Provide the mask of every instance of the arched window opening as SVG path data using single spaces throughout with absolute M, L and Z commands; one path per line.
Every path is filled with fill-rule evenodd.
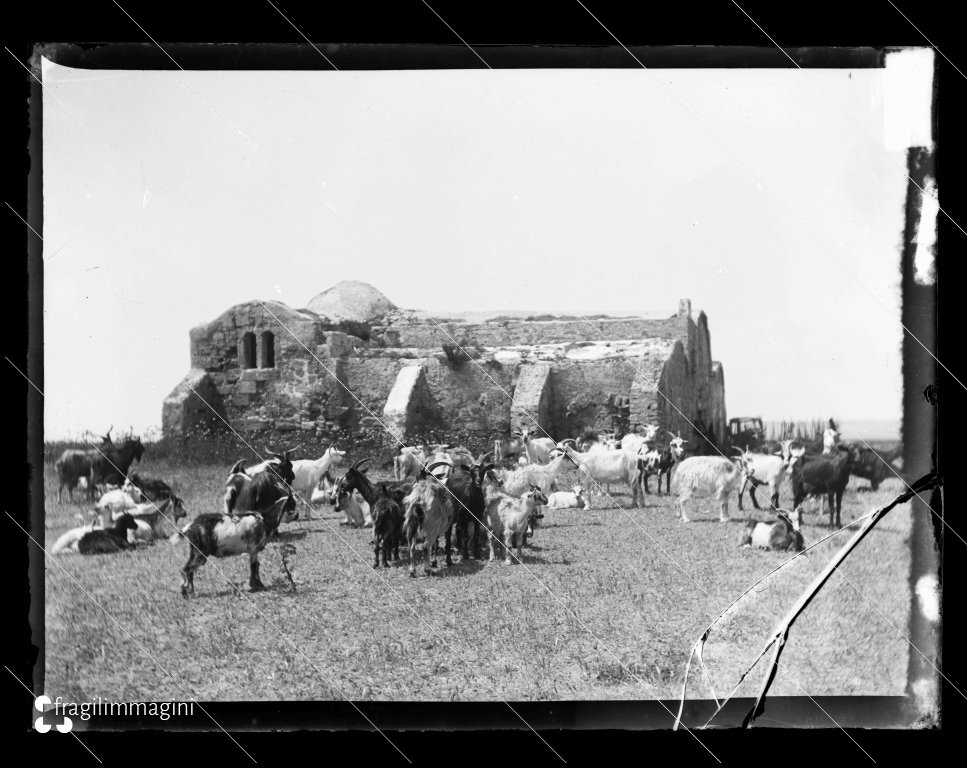
M 242 354 L 241 367 L 245 369 L 256 368 L 256 341 L 255 334 L 251 332 L 246 332 L 242 338 Z
M 264 331 L 261 335 L 261 347 L 260 368 L 275 368 L 274 345 L 274 334 L 269 331 Z

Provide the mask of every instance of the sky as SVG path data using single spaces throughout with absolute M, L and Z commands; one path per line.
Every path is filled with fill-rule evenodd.
M 708 315 L 713 357 L 723 363 L 728 414 L 778 419 L 900 419 L 902 406 L 899 264 L 906 189 L 906 146 L 928 143 L 933 56 L 928 49 L 891 55 L 886 70 L 688 69 L 191 72 L 84 70 L 43 63 L 45 436 L 49 439 L 130 427 L 138 431 L 159 427 L 163 399 L 189 370 L 189 330 L 242 301 L 274 299 L 301 308 L 315 295 L 345 278 L 370 282 L 399 306 L 433 312 L 495 310 L 673 315 L 684 296 Z

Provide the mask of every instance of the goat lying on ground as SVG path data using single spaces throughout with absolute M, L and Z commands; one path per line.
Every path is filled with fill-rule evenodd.
M 552 509 L 576 508 L 580 509 L 585 507 L 585 503 L 583 495 L 584 491 L 581 485 L 576 485 L 571 492 L 558 491 L 547 495 L 547 508 Z
M 78 541 L 77 550 L 80 554 L 85 555 L 115 553 L 132 548 L 127 539 L 127 531 L 136 529 L 135 519 L 128 513 L 122 513 L 111 529 L 94 529 L 85 533 Z
M 175 497 L 163 501 L 157 504 L 153 502 L 147 502 L 136 507 L 129 512 L 136 523 L 136 529 L 132 530 L 129 536 L 129 541 L 152 542 L 159 539 L 169 539 L 174 535 L 178 535 L 180 531 L 178 521 L 186 517 L 187 513 L 180 499 Z
M 152 501 L 159 502 L 174 496 L 174 492 L 170 485 L 164 481 L 156 478 L 143 477 L 137 471 L 130 471 L 122 488 L 125 492 L 129 493 L 136 502 L 142 503 L 146 501 Z
M 516 546 L 517 561 L 522 563 L 522 546 L 527 528 L 536 519 L 542 518 L 541 506 L 547 503 L 548 499 L 537 485 L 533 487 L 519 499 L 513 498 L 499 492 L 489 492 L 486 503 L 490 545 L 489 562 L 495 559 L 496 549 L 502 541 L 505 551 L 505 563 L 511 564 L 511 549 Z
M 316 504 L 321 503 L 335 505 L 336 501 L 335 488 L 336 490 L 336 484 L 327 472 L 321 478 L 316 488 L 313 489 L 309 500 L 311 504 Z
M 802 551 L 804 547 L 804 539 L 800 530 L 801 524 L 801 511 L 798 511 L 794 520 L 790 519 L 789 514 L 784 510 L 777 510 L 779 520 L 771 523 L 750 520 L 746 530 L 740 542 L 740 546 L 749 546 L 762 549 L 768 549 L 782 551 Z
M 62 534 L 55 542 L 48 552 L 53 555 L 78 552 L 78 543 L 83 536 L 93 530 L 102 530 L 99 521 L 95 520 L 84 525 L 73 528 Z
M 345 519 L 340 524 L 356 528 L 372 526 L 374 521 L 369 504 L 358 491 L 348 491 L 337 495 L 333 511 L 343 512 Z
M 754 471 L 748 459 L 743 456 L 734 461 L 718 456 L 696 456 L 685 459 L 678 465 L 674 480 L 679 493 L 678 505 L 682 522 L 690 522 L 685 510 L 685 504 L 696 491 L 711 494 L 713 508 L 717 503 L 720 508 L 720 522 L 728 522 L 728 497 L 736 488 L 744 475 L 750 474 Z
M 108 491 L 101 495 L 94 507 L 95 513 L 100 518 L 101 528 L 109 528 L 116 516 L 125 511 L 130 511 L 138 507 L 138 500 L 122 488 Z
M 194 594 L 194 572 L 205 563 L 210 556 L 225 557 L 248 553 L 250 560 L 250 572 L 249 587 L 254 592 L 265 588 L 259 577 L 259 554 L 277 530 L 285 514 L 295 508 L 295 500 L 290 493 L 287 497 L 276 499 L 267 510 L 250 514 L 236 520 L 230 516 L 218 513 L 208 513 L 197 516 L 183 532 L 189 543 L 189 558 L 182 570 L 183 576 L 181 591 L 186 598 Z

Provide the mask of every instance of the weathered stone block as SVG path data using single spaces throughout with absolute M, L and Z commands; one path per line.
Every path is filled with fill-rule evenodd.
M 236 384 L 236 392 L 239 394 L 255 394 L 258 389 L 257 384 L 255 381 L 243 379 Z

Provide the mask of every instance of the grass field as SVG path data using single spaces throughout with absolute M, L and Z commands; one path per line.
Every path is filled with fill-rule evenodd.
M 459 560 L 433 577 L 408 578 L 406 556 L 389 568 L 372 569 L 371 531 L 344 527 L 330 507 L 316 508 L 313 521 L 287 524 L 261 555 L 264 592 L 248 593 L 248 558 L 213 559 L 196 574 L 196 599 L 184 600 L 178 588 L 188 545 L 163 542 L 119 556 L 60 556 L 46 559 L 46 694 L 75 702 L 101 697 L 114 700 L 295 700 L 468 700 L 641 699 L 678 697 L 688 651 L 707 624 L 749 585 L 789 555 L 738 547 L 744 519 L 730 501 L 731 524 L 693 508 L 693 523 L 681 524 L 669 497 L 647 496 L 644 508 L 628 508 L 628 494 L 612 494 L 625 512 L 595 498 L 595 510 L 550 510 L 524 556 L 524 566 Z M 909 648 L 897 631 L 906 633 L 910 606 L 909 510 L 905 505 L 895 510 L 868 536 L 794 626 L 772 692 L 776 695 L 904 695 Z M 774 624 L 850 533 L 843 532 L 782 571 L 738 607 L 734 626 L 712 634 L 705 656 L 720 697 L 757 653 Z M 170 480 L 192 515 L 219 509 L 227 466 L 185 466 L 144 456 L 142 473 Z M 865 481 L 853 479 L 843 501 L 843 524 L 892 498 L 902 486 L 889 479 L 873 494 Z M 56 476 L 46 465 L 46 541 L 48 547 L 88 506 L 56 502 Z M 825 517 L 806 512 L 803 530 L 807 545 L 826 534 Z M 710 690 L 693 671 L 688 695 L 706 698 Z M 281 568 L 281 543 L 296 548 L 287 559 L 295 588 Z M 738 694 L 752 696 L 761 676 L 754 673 Z

